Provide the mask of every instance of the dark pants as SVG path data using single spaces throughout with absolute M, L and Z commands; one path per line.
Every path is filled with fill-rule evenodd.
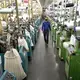
M 48 45 L 49 39 L 49 30 L 46 30 L 43 32 L 44 36 L 44 40 Z

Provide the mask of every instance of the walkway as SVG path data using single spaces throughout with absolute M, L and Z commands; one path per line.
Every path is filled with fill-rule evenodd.
M 60 61 L 56 54 L 57 54 L 54 44 L 52 48 L 52 44 L 51 39 L 48 46 L 49 47 L 45 47 L 45 45 L 42 32 L 41 31 L 39 39 L 33 54 L 32 59 L 32 60 L 29 64 L 29 68 L 28 79 L 26 80 L 65 80 L 64 65 L 64 63 Z

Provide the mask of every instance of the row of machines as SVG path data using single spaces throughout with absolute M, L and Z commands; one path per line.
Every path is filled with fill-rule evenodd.
M 15 15 L 11 14 L 13 15 L 9 15 L 7 24 L 6 22 L 3 18 L 2 25 L 3 29 L 3 33 L 1 34 L 0 35 L 0 80 L 22 80 L 27 77 L 28 73 L 28 65 L 29 61 L 31 61 L 34 48 L 35 48 L 39 35 L 39 27 L 41 23 L 40 17 L 35 18 L 34 21 L 27 21 L 22 18 L 24 17 L 20 17 L 19 20 L 19 25 L 16 24 L 16 16 L 14 19 L 13 16 Z
M 49 17 L 49 19 L 51 23 L 52 29 L 51 33 L 52 35 L 52 40 L 54 44 L 55 42 L 56 46 L 58 53 L 59 58 L 63 61 L 64 61 L 65 65 L 65 69 L 66 79 L 69 80 L 80 80 L 80 74 L 79 76 L 80 72 L 80 25 L 79 10 L 78 12 L 79 5 L 77 6 L 75 6 L 75 4 L 71 2 L 67 1 L 69 2 L 64 3 L 64 8 L 63 6 L 63 2 L 60 2 L 60 4 L 56 4 L 56 7 L 54 4 L 54 12 L 55 16 L 52 18 Z

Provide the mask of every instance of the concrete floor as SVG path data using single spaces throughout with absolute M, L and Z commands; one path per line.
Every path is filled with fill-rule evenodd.
M 65 80 L 64 66 L 64 62 L 60 61 L 60 60 L 57 54 L 58 54 L 56 48 L 55 47 L 55 43 L 52 48 L 52 44 L 51 39 L 48 45 L 48 47 L 45 46 L 45 42 L 44 41 L 42 32 L 41 31 L 39 39 L 33 54 L 32 59 L 32 60 L 29 64 L 29 71 L 27 80 Z

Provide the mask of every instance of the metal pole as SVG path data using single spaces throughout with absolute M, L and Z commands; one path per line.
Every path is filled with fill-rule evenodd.
M 19 21 L 18 10 L 18 5 L 17 0 L 15 0 L 16 6 L 16 12 L 17 22 L 18 28 L 19 26 Z
M 7 18 L 8 18 L 6 13 L 4 16 L 4 18 L 7 23 Z M 4 8 L 6 8 L 7 7 L 6 2 L 6 0 L 4 2 Z
M 75 15 L 74 23 L 74 27 L 78 26 L 77 25 L 77 21 L 76 23 L 77 17 L 77 12 L 76 14 L 78 5 L 78 0 L 77 0 L 76 5 L 77 3 Z
M 64 5 L 65 3 L 64 14 L 65 12 L 64 17 L 63 24 L 64 26 L 64 22 L 66 15 L 66 0 L 65 1 Z
M 30 0 L 28 2 L 28 11 L 29 21 L 30 19 Z
M 9 4 L 9 6 L 13 4 L 11 3 L 12 1 L 13 0 L 9 0 L 8 6 Z
M 11 4 L 14 2 L 11 0 Z
M 31 0 L 31 9 L 32 19 L 33 17 L 33 0 Z
M 0 20 L 0 34 L 2 34 L 3 30 L 1 22 L 1 18 Z
M 2 29 L 1 18 L 2 17 L 0 13 L 0 34 L 2 34 Z M 0 3 L 0 7 L 3 7 L 1 5 Z

